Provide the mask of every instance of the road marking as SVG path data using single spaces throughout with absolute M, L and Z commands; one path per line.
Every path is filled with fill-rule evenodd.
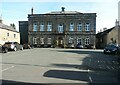
M 10 69 L 15 67 L 16 66 L 12 66 L 10 67 L 9 67 L 5 69 L 4 69 L 0 72 L 3 72 Z
M 93 82 L 91 77 L 89 76 L 90 83 L 91 82 Z
M 91 77 L 89 72 L 91 71 L 88 69 L 88 75 L 90 82 L 94 82 L 93 81 Z

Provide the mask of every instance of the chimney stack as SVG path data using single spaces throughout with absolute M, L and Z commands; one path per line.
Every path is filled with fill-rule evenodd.
M 65 11 L 65 7 L 60 8 L 62 9 L 62 13 L 63 12 Z
M 119 26 L 119 22 L 116 18 L 115 26 Z
M 2 17 L 0 15 L 0 23 L 2 23 Z
M 33 6 L 31 9 L 31 13 L 33 16 Z

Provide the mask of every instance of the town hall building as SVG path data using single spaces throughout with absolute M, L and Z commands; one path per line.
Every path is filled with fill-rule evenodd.
M 75 11 L 65 11 L 65 9 L 63 6 L 61 11 L 57 11 L 43 14 L 34 14 L 33 11 L 33 7 L 31 10 L 31 14 L 28 14 L 28 22 L 27 20 L 28 25 L 22 24 L 20 26 L 20 22 L 21 23 L 25 21 L 20 21 L 19 23 L 19 29 L 21 29 L 26 30 L 22 28 L 25 26 L 29 26 L 25 28 L 28 29 L 26 33 L 27 33 L 28 37 L 26 38 L 28 38 L 26 43 L 40 47 L 45 47 L 43 46 L 49 47 L 53 46 L 62 47 L 69 47 L 71 45 L 77 46 L 75 45 L 79 44 L 83 46 L 83 47 L 90 46 L 95 46 L 96 24 L 96 13 L 83 13 Z M 26 36 L 21 36 L 24 37 Z M 21 39 L 24 40 L 26 39 Z

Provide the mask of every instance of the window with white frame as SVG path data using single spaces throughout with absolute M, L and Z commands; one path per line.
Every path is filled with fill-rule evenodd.
M 37 44 L 37 38 L 35 36 L 33 39 L 33 44 Z
M 82 44 L 82 38 L 78 38 L 77 40 L 77 44 L 83 45 Z
M 40 31 L 44 31 L 44 22 L 41 22 L 40 25 Z
M 85 24 L 85 29 L 86 31 L 90 31 L 90 24 L 88 23 Z
M 48 42 L 46 43 L 51 44 L 51 38 L 48 38 Z
M 58 27 L 58 31 L 59 33 L 63 33 L 63 24 L 59 24 Z
M 78 23 L 77 28 L 78 31 L 82 31 L 82 23 Z
M 33 26 L 33 31 L 38 31 L 38 27 L 37 23 L 34 23 Z
M 40 40 L 42 45 L 43 43 L 44 45 L 44 38 L 42 38 Z
M 74 31 L 74 23 L 70 23 L 70 27 L 69 31 Z
M 52 31 L 52 23 L 50 22 L 48 22 L 47 29 L 47 31 Z
M 69 38 L 69 43 L 73 43 L 74 42 L 74 38 L 72 37 Z
M 89 45 L 90 43 L 90 38 L 88 37 L 86 37 L 85 41 L 85 45 Z

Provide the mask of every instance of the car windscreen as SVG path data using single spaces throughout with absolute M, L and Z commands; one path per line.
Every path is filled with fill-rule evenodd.
M 107 48 L 117 48 L 117 46 L 113 45 L 108 45 Z
M 7 42 L 4 44 L 12 44 L 12 42 Z

